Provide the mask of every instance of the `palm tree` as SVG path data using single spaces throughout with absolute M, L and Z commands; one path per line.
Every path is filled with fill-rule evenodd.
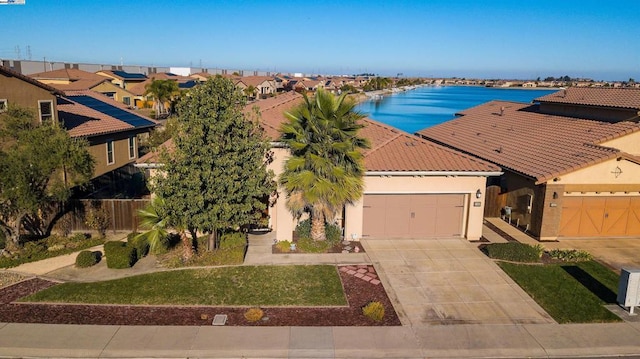
M 165 202 L 161 197 L 155 197 L 151 203 L 146 207 L 138 211 L 138 216 L 140 220 L 140 226 L 147 231 L 136 236 L 136 238 L 145 238 L 149 243 L 151 251 L 156 253 L 167 246 L 168 229 L 171 225 L 170 219 L 164 210 Z M 177 230 L 184 248 L 183 259 L 187 262 L 193 255 L 193 244 L 191 238 L 187 236 L 186 229 L 180 225 L 172 226 Z
M 250 85 L 245 88 L 244 88 L 243 92 L 246 97 L 250 99 L 253 99 L 255 96 L 256 88 L 252 85 Z
M 152 82 L 145 85 L 145 91 L 144 95 L 152 97 L 154 101 L 156 109 L 156 118 L 157 120 L 162 112 L 163 114 L 165 107 L 165 102 L 169 101 L 173 96 L 177 95 L 180 91 L 177 82 L 169 79 L 165 80 L 156 80 L 152 77 Z
M 286 114 L 287 120 L 281 127 L 282 141 L 290 147 L 291 157 L 286 161 L 284 171 L 279 180 L 287 195 L 287 206 L 292 213 L 299 218 L 302 213 L 309 212 L 312 224 L 311 235 L 313 240 L 326 240 L 325 228 L 326 219 L 331 219 L 345 204 L 354 202 L 362 196 L 363 188 L 364 163 L 361 149 L 368 148 L 368 141 L 357 136 L 358 132 L 363 126 L 359 121 L 364 116 L 354 110 L 355 104 L 346 100 L 346 94 L 336 97 L 320 88 L 313 99 L 304 96 L 304 102 Z

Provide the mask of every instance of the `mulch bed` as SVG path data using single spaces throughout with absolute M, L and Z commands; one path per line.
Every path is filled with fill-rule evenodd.
M 243 316 L 248 308 L 236 307 L 219 307 L 201 306 L 197 307 L 173 306 L 137 306 L 33 303 L 16 303 L 15 300 L 55 285 L 57 283 L 38 278 L 28 280 L 0 289 L 0 322 L 61 324 L 110 325 L 170 325 L 193 326 L 211 325 L 215 314 L 224 314 L 228 316 L 226 325 L 235 326 L 395 326 L 401 324 L 382 285 L 376 285 L 339 270 L 349 307 L 261 307 L 268 319 L 250 323 Z M 385 306 L 385 316 L 381 322 L 376 322 L 362 315 L 361 307 L 372 301 L 380 301 Z

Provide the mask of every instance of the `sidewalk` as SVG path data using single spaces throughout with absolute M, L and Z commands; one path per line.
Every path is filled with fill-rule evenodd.
M 170 327 L 106 326 L 51 325 L 35 324 L 0 324 L 0 357 L 131 358 L 165 357 L 170 358 L 413 358 L 438 357 L 446 358 L 509 357 L 583 357 L 625 355 L 640 355 L 640 324 L 617 324 L 559 325 L 555 324 L 529 325 L 452 325 L 415 328 L 407 327 Z

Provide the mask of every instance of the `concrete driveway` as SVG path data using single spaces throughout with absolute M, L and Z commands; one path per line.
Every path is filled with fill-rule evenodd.
M 594 258 L 615 270 L 619 273 L 621 268 L 629 268 L 640 269 L 640 238 L 608 238 L 604 239 L 560 239 L 559 242 L 543 242 L 546 249 L 574 249 L 583 250 L 591 253 Z
M 389 239 L 385 240 L 362 240 L 362 243 L 382 280 L 403 324 L 415 327 L 443 324 L 511 324 L 534 323 L 554 323 L 553 319 L 539 306 L 492 261 L 479 251 L 476 244 L 460 239 L 432 239 L 426 240 Z

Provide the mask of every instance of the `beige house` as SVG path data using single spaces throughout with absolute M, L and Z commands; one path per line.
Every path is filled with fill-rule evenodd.
M 368 238 L 464 238 L 477 241 L 481 237 L 484 205 L 484 191 L 487 177 L 501 175 L 499 167 L 478 159 L 416 137 L 369 119 L 364 119 L 365 127 L 360 134 L 371 141 L 371 148 L 365 152 L 366 171 L 364 197 L 357 202 L 347 206 L 337 220 L 347 238 L 353 239 Z M 280 125 L 285 120 L 284 113 L 301 103 L 303 97 L 293 91 L 279 96 L 256 102 L 247 107 L 248 112 L 256 105 L 261 111 L 261 123 L 272 143 L 273 162 L 269 166 L 277 174 L 282 172 L 284 164 L 289 156 L 289 150 L 278 142 Z M 277 200 L 269 210 L 269 228 L 276 232 L 278 240 L 291 240 L 297 222 L 285 205 L 285 194 L 280 191 Z M 158 158 L 156 153 L 139 158 L 138 167 L 156 167 Z M 173 144 L 165 143 L 168 148 Z
M 420 136 L 476 156 L 500 166 L 505 174 L 491 183 L 496 190 L 496 197 L 487 199 L 489 207 L 502 208 L 502 213 L 486 213 L 491 216 L 501 215 L 542 240 L 554 240 L 560 237 L 600 238 L 640 236 L 640 117 L 640 89 L 569 88 L 536 99 L 534 104 L 494 101 L 461 112 L 458 118 L 418 132 Z
M 242 91 L 251 86 L 254 88 L 254 93 L 253 98 L 265 98 L 270 95 L 276 94 L 278 89 L 276 83 L 275 77 L 263 76 L 246 76 L 235 80 L 234 83 L 239 90 Z

